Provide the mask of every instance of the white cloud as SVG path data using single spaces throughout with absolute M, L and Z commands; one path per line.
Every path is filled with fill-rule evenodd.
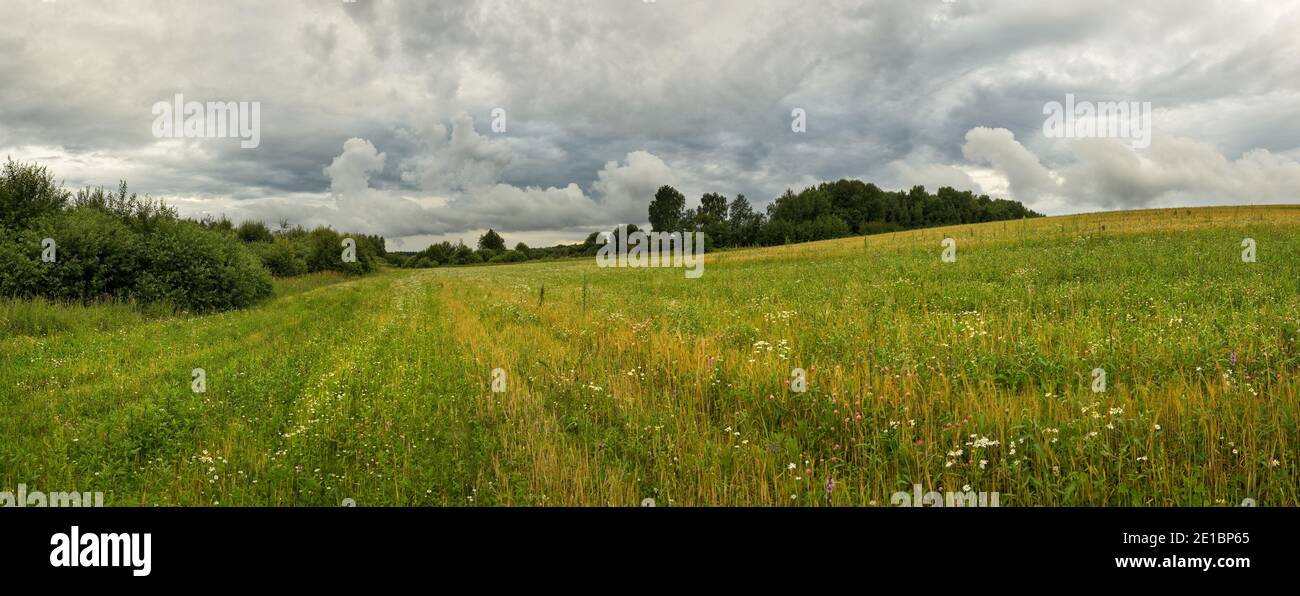
M 1135 149 L 1129 143 L 1114 139 L 1083 139 L 1059 141 L 1068 145 L 1067 157 L 1059 164 L 1048 168 L 1007 130 L 979 128 L 969 131 L 962 153 L 976 164 L 987 164 L 994 173 L 1007 181 L 1010 196 L 1033 208 L 1053 212 L 1184 205 L 1271 203 L 1300 201 L 1300 162 L 1262 149 L 1251 150 L 1234 159 L 1228 158 L 1211 145 L 1202 141 L 1157 132 L 1149 149 Z

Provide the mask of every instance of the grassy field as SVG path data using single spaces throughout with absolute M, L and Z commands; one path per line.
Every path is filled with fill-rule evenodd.
M 205 316 L 177 316 L 113 304 L 86 308 L 27 301 L 0 301 L 0 490 L 104 491 L 107 505 L 338 505 L 345 499 L 368 505 L 637 505 L 647 497 L 665 505 L 888 505 L 895 491 L 997 491 L 1002 505 L 1237 505 L 1249 497 L 1262 506 L 1300 505 L 1296 452 L 1300 440 L 1300 207 L 1250 207 L 1124 212 L 963 226 L 708 255 L 702 279 L 687 279 L 682 269 L 598 269 L 592 261 L 389 272 L 366 278 L 312 277 L 279 283 L 275 298 L 248 310 Z M 942 238 L 957 239 L 957 262 L 940 261 Z M 1254 238 L 1259 262 L 1243 264 L 1241 242 Z M 793 368 L 807 370 L 807 392 L 791 391 Z M 206 371 L 206 393 L 191 391 L 191 370 Z M 495 368 L 506 371 L 506 392 L 490 390 Z M 1106 371 L 1105 392 L 1093 392 L 1093 369 Z

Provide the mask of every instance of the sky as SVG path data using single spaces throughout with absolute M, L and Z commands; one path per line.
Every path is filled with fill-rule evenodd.
M 674 185 L 695 205 L 702 193 L 744 194 L 759 210 L 786 190 L 853 177 L 890 189 L 949 186 L 1019 201 L 1047 215 L 1151 207 L 1300 202 L 1300 1 L 1186 0 L 1059 2 L 1000 0 L 903 0 L 854 2 L 802 0 L 354 0 L 2 0 L 7 17 L 0 29 L 0 155 L 47 165 L 68 188 L 129 184 L 134 191 L 166 200 L 187 217 L 220 216 L 384 235 L 390 250 L 417 250 L 436 240 L 475 240 L 487 227 L 534 246 L 581 241 L 589 232 L 647 220 L 646 207 L 658 186 Z M 249 102 L 237 121 L 258 134 L 226 139 L 207 130 L 206 112 L 163 116 L 179 94 L 185 102 Z M 1120 104 L 1131 108 L 1128 132 L 1098 115 Z M 1073 107 L 1065 127 L 1050 122 L 1069 95 Z

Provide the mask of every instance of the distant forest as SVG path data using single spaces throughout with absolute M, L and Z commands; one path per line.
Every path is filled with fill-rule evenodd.
M 790 189 L 766 207 L 766 213 L 756 212 L 742 193 L 731 200 L 715 192 L 703 195 L 697 208 L 686 209 L 684 195 L 671 186 L 660 187 L 649 205 L 648 218 L 653 231 L 704 231 L 708 249 L 788 244 L 939 226 L 1042 217 L 1019 202 L 942 187 L 933 195 L 920 185 L 905 191 L 885 191 L 871 183 L 845 179 L 808 188 L 796 193 Z M 388 259 L 401 267 L 420 267 L 592 256 L 600 246 L 599 233 L 591 233 L 583 243 L 533 249 L 522 243 L 508 250 L 504 239 L 492 229 L 479 239 L 477 250 L 459 243 L 439 242 L 417 253 L 389 252 Z M 634 224 L 628 224 L 629 233 L 640 228 Z

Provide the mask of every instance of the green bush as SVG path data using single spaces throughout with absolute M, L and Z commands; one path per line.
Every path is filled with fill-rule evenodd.
M 0 296 L 29 297 L 43 295 L 45 268 L 40 260 L 41 236 L 35 232 L 30 230 L 16 231 L 0 226 Z
M 278 237 L 270 242 L 260 242 L 250 245 L 260 258 L 263 264 L 274 277 L 290 277 L 305 274 L 308 270 L 308 265 L 293 242 L 283 237 Z
M 318 227 L 307 234 L 305 243 L 307 250 L 306 262 L 309 271 L 314 272 L 330 270 L 356 274 L 368 273 L 376 269 L 377 251 L 373 243 L 366 237 L 359 235 L 341 235 L 332 229 L 325 227 Z M 344 245 L 343 241 L 346 237 L 356 242 L 356 262 L 343 262 Z
M 42 218 L 31 228 L 35 235 L 25 242 L 34 249 L 32 255 L 43 273 L 38 287 L 31 293 L 57 299 L 87 301 L 132 294 L 139 275 L 148 265 L 141 236 L 112 214 L 93 208 L 75 208 L 68 211 Z M 41 238 L 54 239 L 56 249 L 54 262 L 46 263 L 40 260 Z
M 175 220 L 164 225 L 145 241 L 148 266 L 141 274 L 138 283 L 138 297 L 145 301 L 161 301 L 196 310 L 221 310 L 248 306 L 272 293 L 271 275 L 254 254 L 238 243 L 191 221 Z
M 236 235 L 242 241 L 248 243 L 268 243 L 273 241 L 274 237 L 270 229 L 262 221 L 245 221 L 236 228 Z
M 55 182 L 54 177 L 46 168 L 32 164 L 24 164 L 8 160 L 0 171 L 0 228 L 21 229 L 37 218 L 58 212 L 67 204 L 70 195 Z
M 528 260 L 527 256 L 516 250 L 508 250 L 492 257 L 489 261 L 491 263 L 510 263 L 523 262 Z
M 0 176 L 0 295 L 87 302 L 106 299 L 134 300 L 193 310 L 219 310 L 247 306 L 272 293 L 271 276 L 295 276 L 311 271 L 333 270 L 357 274 L 373 272 L 387 255 L 382 236 L 342 235 L 324 226 L 308 232 L 283 223 L 276 233 L 259 221 L 247 221 L 236 226 L 226 217 L 196 221 L 180 219 L 175 210 L 158 201 L 128 193 L 125 181 L 114 191 L 91 187 L 70 195 L 59 186 L 46 168 L 8 161 Z M 42 261 L 43 239 L 55 241 L 55 261 Z M 356 242 L 356 260 L 343 261 L 345 237 Z

